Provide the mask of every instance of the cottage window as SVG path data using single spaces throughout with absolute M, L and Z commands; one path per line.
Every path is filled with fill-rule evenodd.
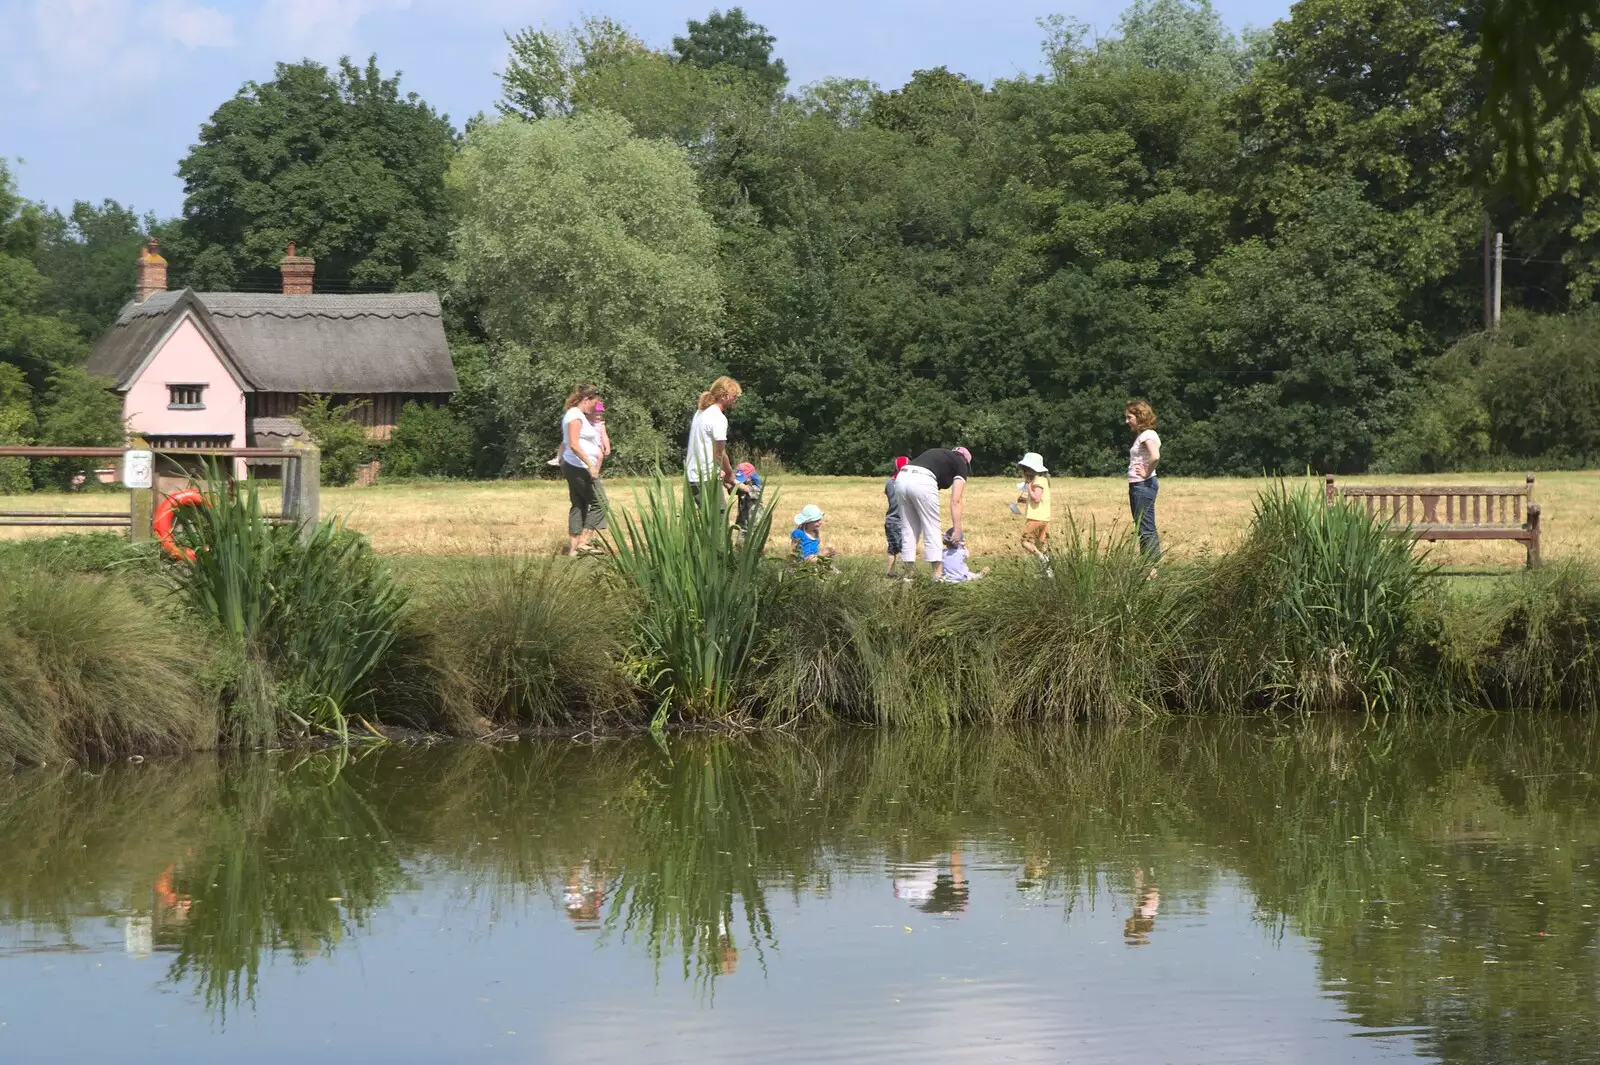
M 174 384 L 169 386 L 169 409 L 188 409 L 193 410 L 204 409 L 203 395 L 206 386 L 202 384 Z

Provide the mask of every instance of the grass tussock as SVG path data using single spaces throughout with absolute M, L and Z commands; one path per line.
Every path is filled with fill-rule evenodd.
M 67 574 L 11 563 L 0 569 L 0 759 L 39 764 L 75 759 L 111 757 L 129 751 L 156 753 L 190 751 L 214 744 L 217 733 L 217 705 L 203 678 L 211 672 L 209 649 L 182 620 L 164 615 L 112 578 Z
M 1600 573 L 1584 562 L 1568 561 L 1552 564 L 1508 584 L 1491 608 L 1496 630 L 1492 645 L 1487 648 L 1479 675 L 1488 700 L 1509 708 L 1543 710 L 1600 707 Z
M 988 635 L 1000 675 L 992 714 L 1004 720 L 1065 721 L 1090 718 L 1117 719 L 1183 703 L 1192 663 L 1188 642 L 1194 614 L 1192 571 L 1172 568 L 1159 580 L 1133 539 L 1102 542 L 1092 532 L 1068 523 L 1054 538 L 1049 577 L 1032 565 L 1008 579 L 986 581 L 958 603 L 956 626 L 964 633 Z
M 593 565 L 570 565 L 562 560 L 495 557 L 477 566 L 427 604 L 425 622 L 429 646 L 424 664 L 437 718 L 459 730 L 490 726 L 543 727 L 581 723 L 594 727 L 636 707 L 632 685 L 623 667 L 629 616 L 620 598 Z

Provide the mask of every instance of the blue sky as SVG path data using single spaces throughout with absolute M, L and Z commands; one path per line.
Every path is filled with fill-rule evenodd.
M 65 208 L 74 200 L 110 198 L 166 216 L 180 212 L 183 194 L 175 169 L 208 115 L 246 81 L 270 78 L 274 61 L 377 54 L 384 72 L 403 71 L 402 88 L 417 92 L 456 123 L 492 106 L 505 53 L 503 31 L 543 23 L 564 27 L 586 13 L 616 16 L 652 45 L 667 46 L 689 17 L 703 17 L 718 0 L 305 0 L 0 0 L 0 156 L 9 160 L 23 196 Z M 984 81 L 1040 69 L 1038 16 L 1057 11 L 1109 32 L 1124 4 L 1116 0 L 745 0 L 745 11 L 772 31 L 796 86 L 831 76 L 864 77 L 894 88 L 918 69 L 943 65 Z M 1291 0 L 1214 0 L 1230 27 L 1264 26 L 1286 15 Z

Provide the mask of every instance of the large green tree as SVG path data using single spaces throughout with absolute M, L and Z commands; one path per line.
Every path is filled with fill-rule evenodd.
M 20 199 L 4 162 L 0 160 L 0 361 L 15 367 L 21 372 L 32 395 L 42 394 L 56 370 L 79 364 L 87 357 L 87 347 L 72 322 L 48 311 L 49 281 L 38 270 L 34 262 L 45 225 L 45 211 Z
M 180 239 L 167 242 L 176 282 L 196 287 L 273 289 L 278 284 L 277 267 L 289 242 L 318 259 L 317 279 L 325 289 L 393 290 L 425 284 L 430 269 L 447 250 L 450 221 L 444 181 L 456 144 L 451 123 L 415 95 L 400 93 L 399 76 L 383 77 L 373 56 L 363 70 L 346 59 L 332 72 L 318 63 L 279 64 L 273 81 L 248 83 L 202 126 L 200 140 L 178 166 L 186 191 Z
M 695 394 L 707 382 L 708 350 L 717 338 L 721 312 L 716 229 L 699 201 L 692 167 L 681 148 L 635 137 L 624 119 L 599 113 L 529 122 L 514 120 L 484 123 L 470 131 L 452 176 L 463 206 L 456 241 L 455 283 L 474 304 L 495 349 L 492 388 L 511 434 L 511 461 L 524 469 L 540 465 L 556 446 L 562 400 L 576 383 L 592 380 L 605 388 L 616 463 L 637 468 L 658 460 L 672 462 Z
M 1594 145 L 1600 138 L 1600 107 L 1595 98 L 1600 76 L 1600 0 L 1482 0 L 1482 42 L 1490 82 L 1486 108 L 1503 143 L 1506 158 L 1505 175 L 1507 189 L 1527 206 L 1538 199 L 1548 175 L 1582 172 L 1593 178 L 1596 172 Z
M 67 214 L 55 209 L 45 214 L 34 261 L 41 274 L 50 282 L 46 302 L 75 325 L 85 337 L 95 338 L 114 321 L 121 307 L 133 297 L 136 282 L 138 253 L 148 236 L 159 228 L 154 216 L 140 216 L 115 201 L 107 199 L 98 205 L 78 200 Z
M 120 444 L 123 438 L 120 400 L 106 388 L 109 383 L 88 377 L 79 367 L 88 354 L 88 345 L 65 313 L 53 313 L 48 301 L 52 285 L 33 264 L 50 221 L 45 211 L 18 198 L 7 167 L 0 161 L 0 442 L 15 444 L 45 443 L 66 446 L 99 446 Z M 74 462 L 33 465 L 32 475 L 38 483 L 65 481 L 86 464 Z M 14 463 L 0 468 L 0 491 L 14 491 L 26 486 L 21 465 Z
M 789 81 L 784 61 L 773 57 L 774 38 L 763 25 L 751 21 L 742 8 L 736 6 L 725 12 L 713 9 L 705 20 L 688 20 L 686 35 L 673 38 L 673 47 L 682 62 L 706 69 L 731 68 L 750 75 L 773 95 L 782 93 Z

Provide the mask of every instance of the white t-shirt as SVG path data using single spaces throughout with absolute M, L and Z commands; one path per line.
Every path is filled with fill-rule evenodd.
M 591 463 L 598 463 L 602 457 L 602 447 L 601 438 L 598 428 L 588 420 L 578 407 L 571 407 L 564 413 L 561 424 L 563 446 L 562 459 L 565 463 L 578 467 L 586 467 Z M 574 452 L 570 446 L 568 426 L 576 421 L 580 426 L 579 445 L 582 455 Z
M 714 444 L 720 442 L 725 444 L 727 439 L 728 423 L 726 416 L 719 405 L 713 404 L 696 413 L 691 425 L 685 457 L 685 468 L 688 481 L 693 484 L 719 480 L 719 471 L 715 456 Z
M 1138 434 L 1130 450 L 1130 459 L 1128 471 L 1128 478 L 1131 484 L 1147 479 L 1150 475 L 1150 465 L 1160 453 L 1160 438 L 1154 429 L 1147 429 Z M 1135 472 L 1142 468 L 1143 474 Z

